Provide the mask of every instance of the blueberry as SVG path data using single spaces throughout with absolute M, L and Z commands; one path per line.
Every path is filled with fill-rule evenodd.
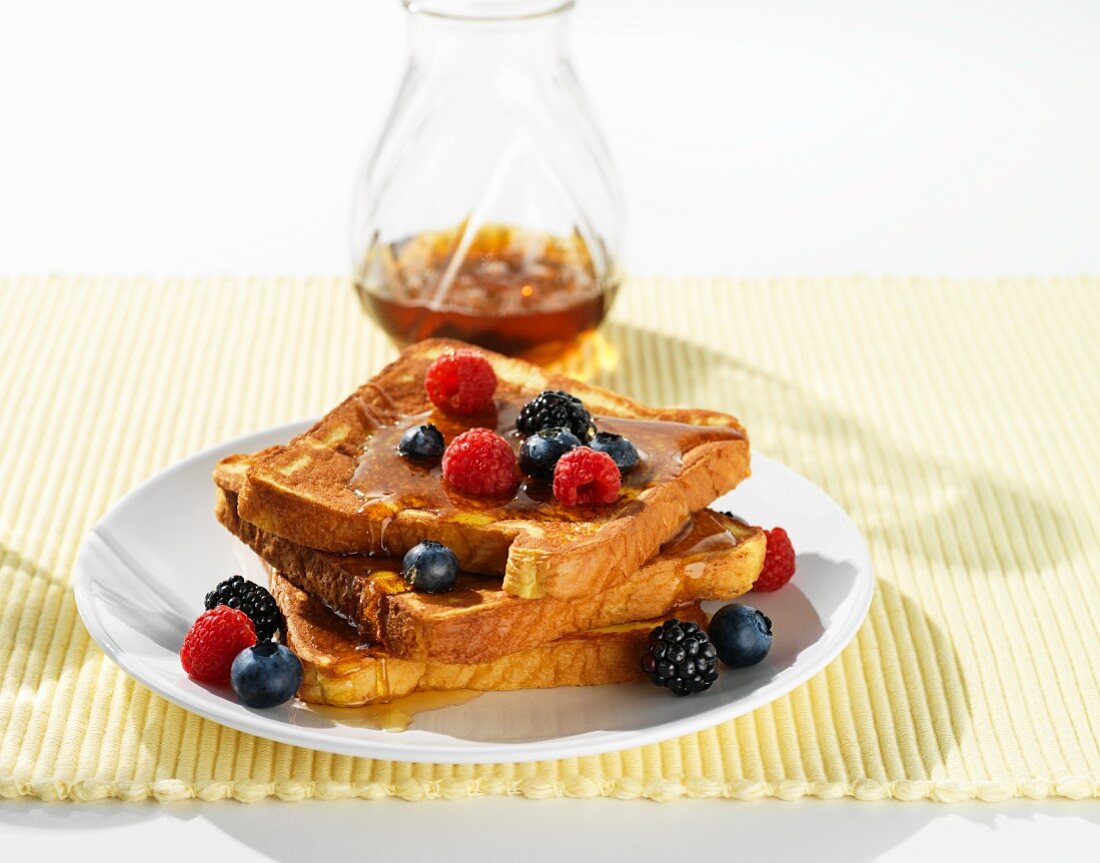
M 632 470 L 637 465 L 639 458 L 638 452 L 633 443 L 623 436 L 607 432 L 598 432 L 589 444 L 592 449 L 609 454 L 619 468 L 621 474 L 625 474 Z
M 540 430 L 532 434 L 524 440 L 519 453 L 519 467 L 525 474 L 547 482 L 553 482 L 554 469 L 559 459 L 568 452 L 582 444 L 579 438 L 566 428 L 559 427 Z
M 426 424 L 409 428 L 401 437 L 398 448 L 400 455 L 406 458 L 423 461 L 437 460 L 442 457 L 445 448 L 443 435 L 434 424 Z
M 772 644 L 771 620 L 756 608 L 747 605 L 729 604 L 718 610 L 712 618 L 708 628 L 708 633 L 720 659 L 728 665 L 737 668 L 750 666 L 758 663 L 766 657 Z
M 251 647 L 244 649 L 235 657 L 231 666 L 231 684 L 240 701 L 249 707 L 260 708 L 274 707 L 287 701 L 295 695 L 302 681 L 302 666 L 297 657 L 284 645 L 270 641 L 262 641 Z
M 405 581 L 417 592 L 432 593 L 442 593 L 454 588 L 458 570 L 458 561 L 456 556 L 449 548 L 437 542 L 425 540 L 408 551 L 403 559 L 402 574 Z

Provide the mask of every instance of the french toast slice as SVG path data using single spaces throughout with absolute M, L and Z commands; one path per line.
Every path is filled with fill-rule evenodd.
M 298 697 L 308 703 L 350 707 L 384 702 L 417 692 L 455 690 L 496 691 L 617 683 L 646 679 L 639 662 L 645 640 L 659 619 L 573 634 L 562 639 L 480 664 L 457 664 L 397 659 L 379 648 L 362 646 L 356 630 L 315 598 L 302 591 L 276 571 L 268 568 L 272 592 L 286 620 L 286 643 L 302 663 L 303 678 Z M 705 625 L 707 619 L 697 602 L 676 609 L 676 618 Z
M 461 573 L 454 590 L 441 594 L 414 593 L 401 578 L 399 559 L 336 554 L 309 549 L 264 531 L 241 519 L 237 510 L 241 457 L 233 457 L 214 472 L 219 486 L 216 514 L 222 524 L 294 585 L 319 599 L 358 629 L 360 636 L 396 657 L 462 664 L 483 663 L 581 631 L 665 615 L 672 608 L 695 600 L 729 600 L 750 590 L 763 565 L 767 541 L 762 530 L 708 509 L 695 514 L 679 535 L 628 579 L 601 592 L 570 600 L 545 597 L 528 601 L 501 590 L 499 579 Z
M 499 378 L 494 410 L 486 415 L 458 418 L 436 411 L 424 392 L 424 374 L 431 362 L 444 352 L 471 346 L 449 340 L 428 340 L 414 345 L 305 433 L 259 457 L 248 469 L 239 502 L 240 516 L 260 529 L 306 547 L 331 552 L 400 556 L 422 540 L 431 539 L 451 547 L 464 570 L 503 576 L 503 589 L 520 597 L 569 599 L 599 592 L 627 580 L 672 537 L 689 516 L 738 484 L 749 472 L 749 443 L 743 428 L 734 417 L 709 411 L 650 408 L 600 388 L 551 373 L 529 363 L 481 350 Z M 407 463 L 396 454 L 397 441 L 408 427 L 432 421 L 448 441 L 469 427 L 494 427 L 519 447 L 513 424 L 523 404 L 546 389 L 563 389 L 583 400 L 599 429 L 627 436 L 640 449 L 640 464 L 625 476 L 620 501 L 608 506 L 565 507 L 555 502 L 546 485 L 527 479 L 509 499 L 466 496 L 443 483 L 438 466 L 430 469 Z

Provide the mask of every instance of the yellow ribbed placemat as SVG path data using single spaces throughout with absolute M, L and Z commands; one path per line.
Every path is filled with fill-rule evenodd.
M 416 765 L 354 759 L 297 749 L 222 728 L 167 703 L 128 679 L 94 646 L 78 619 L 68 578 L 83 535 L 116 498 L 149 474 L 205 445 L 289 419 L 321 413 L 381 366 L 394 350 L 361 315 L 347 283 L 327 279 L 169 280 L 31 278 L 0 281 L 0 797 L 242 800 L 400 796 L 409 799 L 495 794 L 643 797 L 838 797 L 958 800 L 1100 795 L 1100 347 L 1100 279 L 1021 281 L 639 279 L 626 285 L 615 309 L 595 381 L 654 404 L 703 406 L 737 413 L 750 429 L 754 445 L 819 483 L 851 513 L 871 543 L 878 581 L 873 608 L 858 638 L 827 670 L 789 695 L 737 721 L 666 743 L 603 756 L 504 766 Z

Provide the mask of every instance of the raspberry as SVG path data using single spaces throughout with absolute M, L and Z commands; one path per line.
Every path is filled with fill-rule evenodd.
M 219 605 L 199 616 L 185 637 L 180 653 L 181 663 L 187 674 L 195 679 L 209 684 L 228 685 L 230 681 L 230 671 L 234 658 L 243 650 L 257 643 L 255 628 L 250 618 L 243 612 L 225 605 Z
M 559 459 L 554 471 L 553 494 L 558 501 L 567 506 L 595 504 L 611 504 L 618 500 L 621 489 L 621 474 L 613 458 L 606 453 L 596 451 L 588 447 L 579 447 L 568 452 Z
M 508 442 L 498 434 L 486 428 L 473 428 L 455 437 L 445 451 L 442 460 L 443 477 L 460 491 L 473 495 L 500 495 L 512 493 L 518 482 L 516 456 Z
M 795 575 L 796 563 L 795 552 L 786 531 L 779 526 L 765 532 L 767 543 L 765 558 L 761 572 L 754 585 L 755 590 L 766 592 L 777 590 L 786 584 Z
M 461 350 L 440 355 L 429 367 L 425 375 L 425 389 L 433 404 L 445 412 L 459 414 L 474 414 L 490 409 L 497 384 L 497 379 L 491 365 L 485 357 L 473 350 Z

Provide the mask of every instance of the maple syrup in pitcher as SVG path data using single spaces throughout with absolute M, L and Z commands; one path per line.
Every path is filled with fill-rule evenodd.
M 601 278 L 594 269 L 588 248 L 580 236 L 558 237 L 508 226 L 486 226 L 464 239 L 461 229 L 425 233 L 371 250 L 375 260 L 367 262 L 357 286 L 362 303 L 389 335 L 403 345 L 431 337 L 457 338 L 503 353 L 549 359 L 569 349 L 601 323 L 618 289 L 617 278 Z
M 430 337 L 453 337 L 540 362 L 553 361 L 600 324 L 620 282 L 621 197 L 615 169 L 572 65 L 569 48 L 569 19 L 574 0 L 406 0 L 410 61 L 390 115 L 362 171 L 353 206 L 352 250 L 355 284 L 364 307 L 397 342 L 405 344 Z

